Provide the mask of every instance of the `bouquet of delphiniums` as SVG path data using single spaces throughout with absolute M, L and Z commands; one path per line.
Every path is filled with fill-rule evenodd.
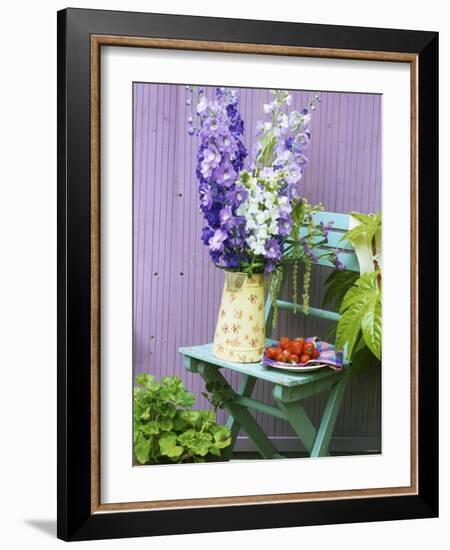
M 297 279 L 299 261 L 305 264 L 304 289 L 304 305 L 307 311 L 308 290 L 311 264 L 318 260 L 313 251 L 312 243 L 319 244 L 319 240 L 326 241 L 329 227 L 312 224 L 312 215 L 322 209 L 322 205 L 311 206 L 300 194 L 300 182 L 308 160 L 305 153 L 311 138 L 310 124 L 311 116 L 321 98 L 315 94 L 305 109 L 288 111 L 293 99 L 287 91 L 271 90 L 273 100 L 263 106 L 265 120 L 258 122 L 256 129 L 257 139 L 249 158 L 243 140 L 244 124 L 239 112 L 239 96 L 235 90 L 216 88 L 214 99 L 208 100 L 203 89 L 194 89 L 188 85 L 187 90 L 197 96 L 196 112 L 197 123 L 191 115 L 188 120 L 188 133 L 200 137 L 196 171 L 199 183 L 200 208 L 206 223 L 202 231 L 202 239 L 216 265 L 227 270 L 246 273 L 249 277 L 256 273 L 280 273 L 285 263 L 294 263 L 293 276 Z M 276 293 L 280 278 L 274 277 L 271 290 Z M 305 238 L 299 238 L 302 225 L 309 228 Z M 193 103 L 189 97 L 187 103 Z

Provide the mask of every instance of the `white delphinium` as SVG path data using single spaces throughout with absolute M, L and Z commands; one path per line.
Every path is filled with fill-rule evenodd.
M 249 233 L 246 242 L 249 247 L 255 255 L 260 255 L 264 256 L 266 253 L 266 242 L 278 233 L 279 205 L 276 184 L 272 171 L 268 170 L 265 175 L 267 176 L 266 185 L 261 184 L 261 180 L 251 176 L 248 172 L 243 171 L 240 178 L 236 183 L 246 188 L 248 195 L 247 200 L 237 208 L 237 214 L 244 217 L 246 221 L 246 228 Z
M 284 113 L 280 113 L 274 122 L 274 133 L 276 136 L 280 136 L 284 134 L 288 128 L 289 124 L 289 120 L 287 115 Z

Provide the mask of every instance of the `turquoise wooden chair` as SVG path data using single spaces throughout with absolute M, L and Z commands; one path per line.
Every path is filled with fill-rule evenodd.
M 188 371 L 199 374 L 206 382 L 226 389 L 226 400 L 223 405 L 229 414 L 227 425 L 231 429 L 232 444 L 227 450 L 227 456 L 230 457 L 239 432 L 242 428 L 251 440 L 262 458 L 285 458 L 275 448 L 263 430 L 248 410 L 253 409 L 287 421 L 292 427 L 311 457 L 329 456 L 329 445 L 342 402 L 349 375 L 351 374 L 350 363 L 344 354 L 344 368 L 340 373 L 327 368 L 307 373 L 284 371 L 264 367 L 259 363 L 248 364 L 228 362 L 212 356 L 212 344 L 179 348 L 184 357 L 184 365 Z M 318 254 L 323 253 L 325 248 L 341 249 L 340 259 L 347 270 L 359 271 L 359 264 L 351 243 L 339 240 L 349 227 L 350 215 L 328 212 L 322 212 L 315 215 L 313 219 L 315 224 L 334 222 L 325 247 L 313 249 Z M 319 426 L 315 427 L 304 410 L 302 403 L 306 398 L 325 391 L 330 391 Z M 253 399 L 251 395 L 257 380 L 264 380 L 273 384 L 273 394 L 276 406 Z M 308 315 L 337 322 L 340 318 L 339 313 L 310 306 Z M 267 346 L 271 344 L 273 304 L 269 295 L 265 309 Z M 225 369 L 240 373 L 242 377 L 238 390 L 234 391 L 221 373 Z M 303 312 L 303 307 L 283 300 L 277 300 L 278 307 L 283 310 Z M 333 264 L 326 260 L 319 260 L 319 264 L 332 268 Z M 306 235 L 307 227 L 301 229 L 301 236 Z

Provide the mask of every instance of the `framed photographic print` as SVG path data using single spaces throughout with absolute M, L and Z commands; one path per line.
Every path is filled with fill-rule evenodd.
M 432 32 L 380 29 L 73 9 L 58 12 L 58 537 L 74 540 L 432 517 L 438 515 L 437 225 L 438 35 Z

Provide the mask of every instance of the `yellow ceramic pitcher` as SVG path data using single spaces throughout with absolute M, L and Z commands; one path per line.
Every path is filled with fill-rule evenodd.
M 252 363 L 261 361 L 265 344 L 265 331 L 264 308 L 265 303 L 264 278 L 263 274 L 256 274 L 249 278 L 245 273 L 238 273 L 225 271 L 225 281 L 215 334 L 213 346 L 213 355 L 219 358 L 234 362 L 245 363 Z

